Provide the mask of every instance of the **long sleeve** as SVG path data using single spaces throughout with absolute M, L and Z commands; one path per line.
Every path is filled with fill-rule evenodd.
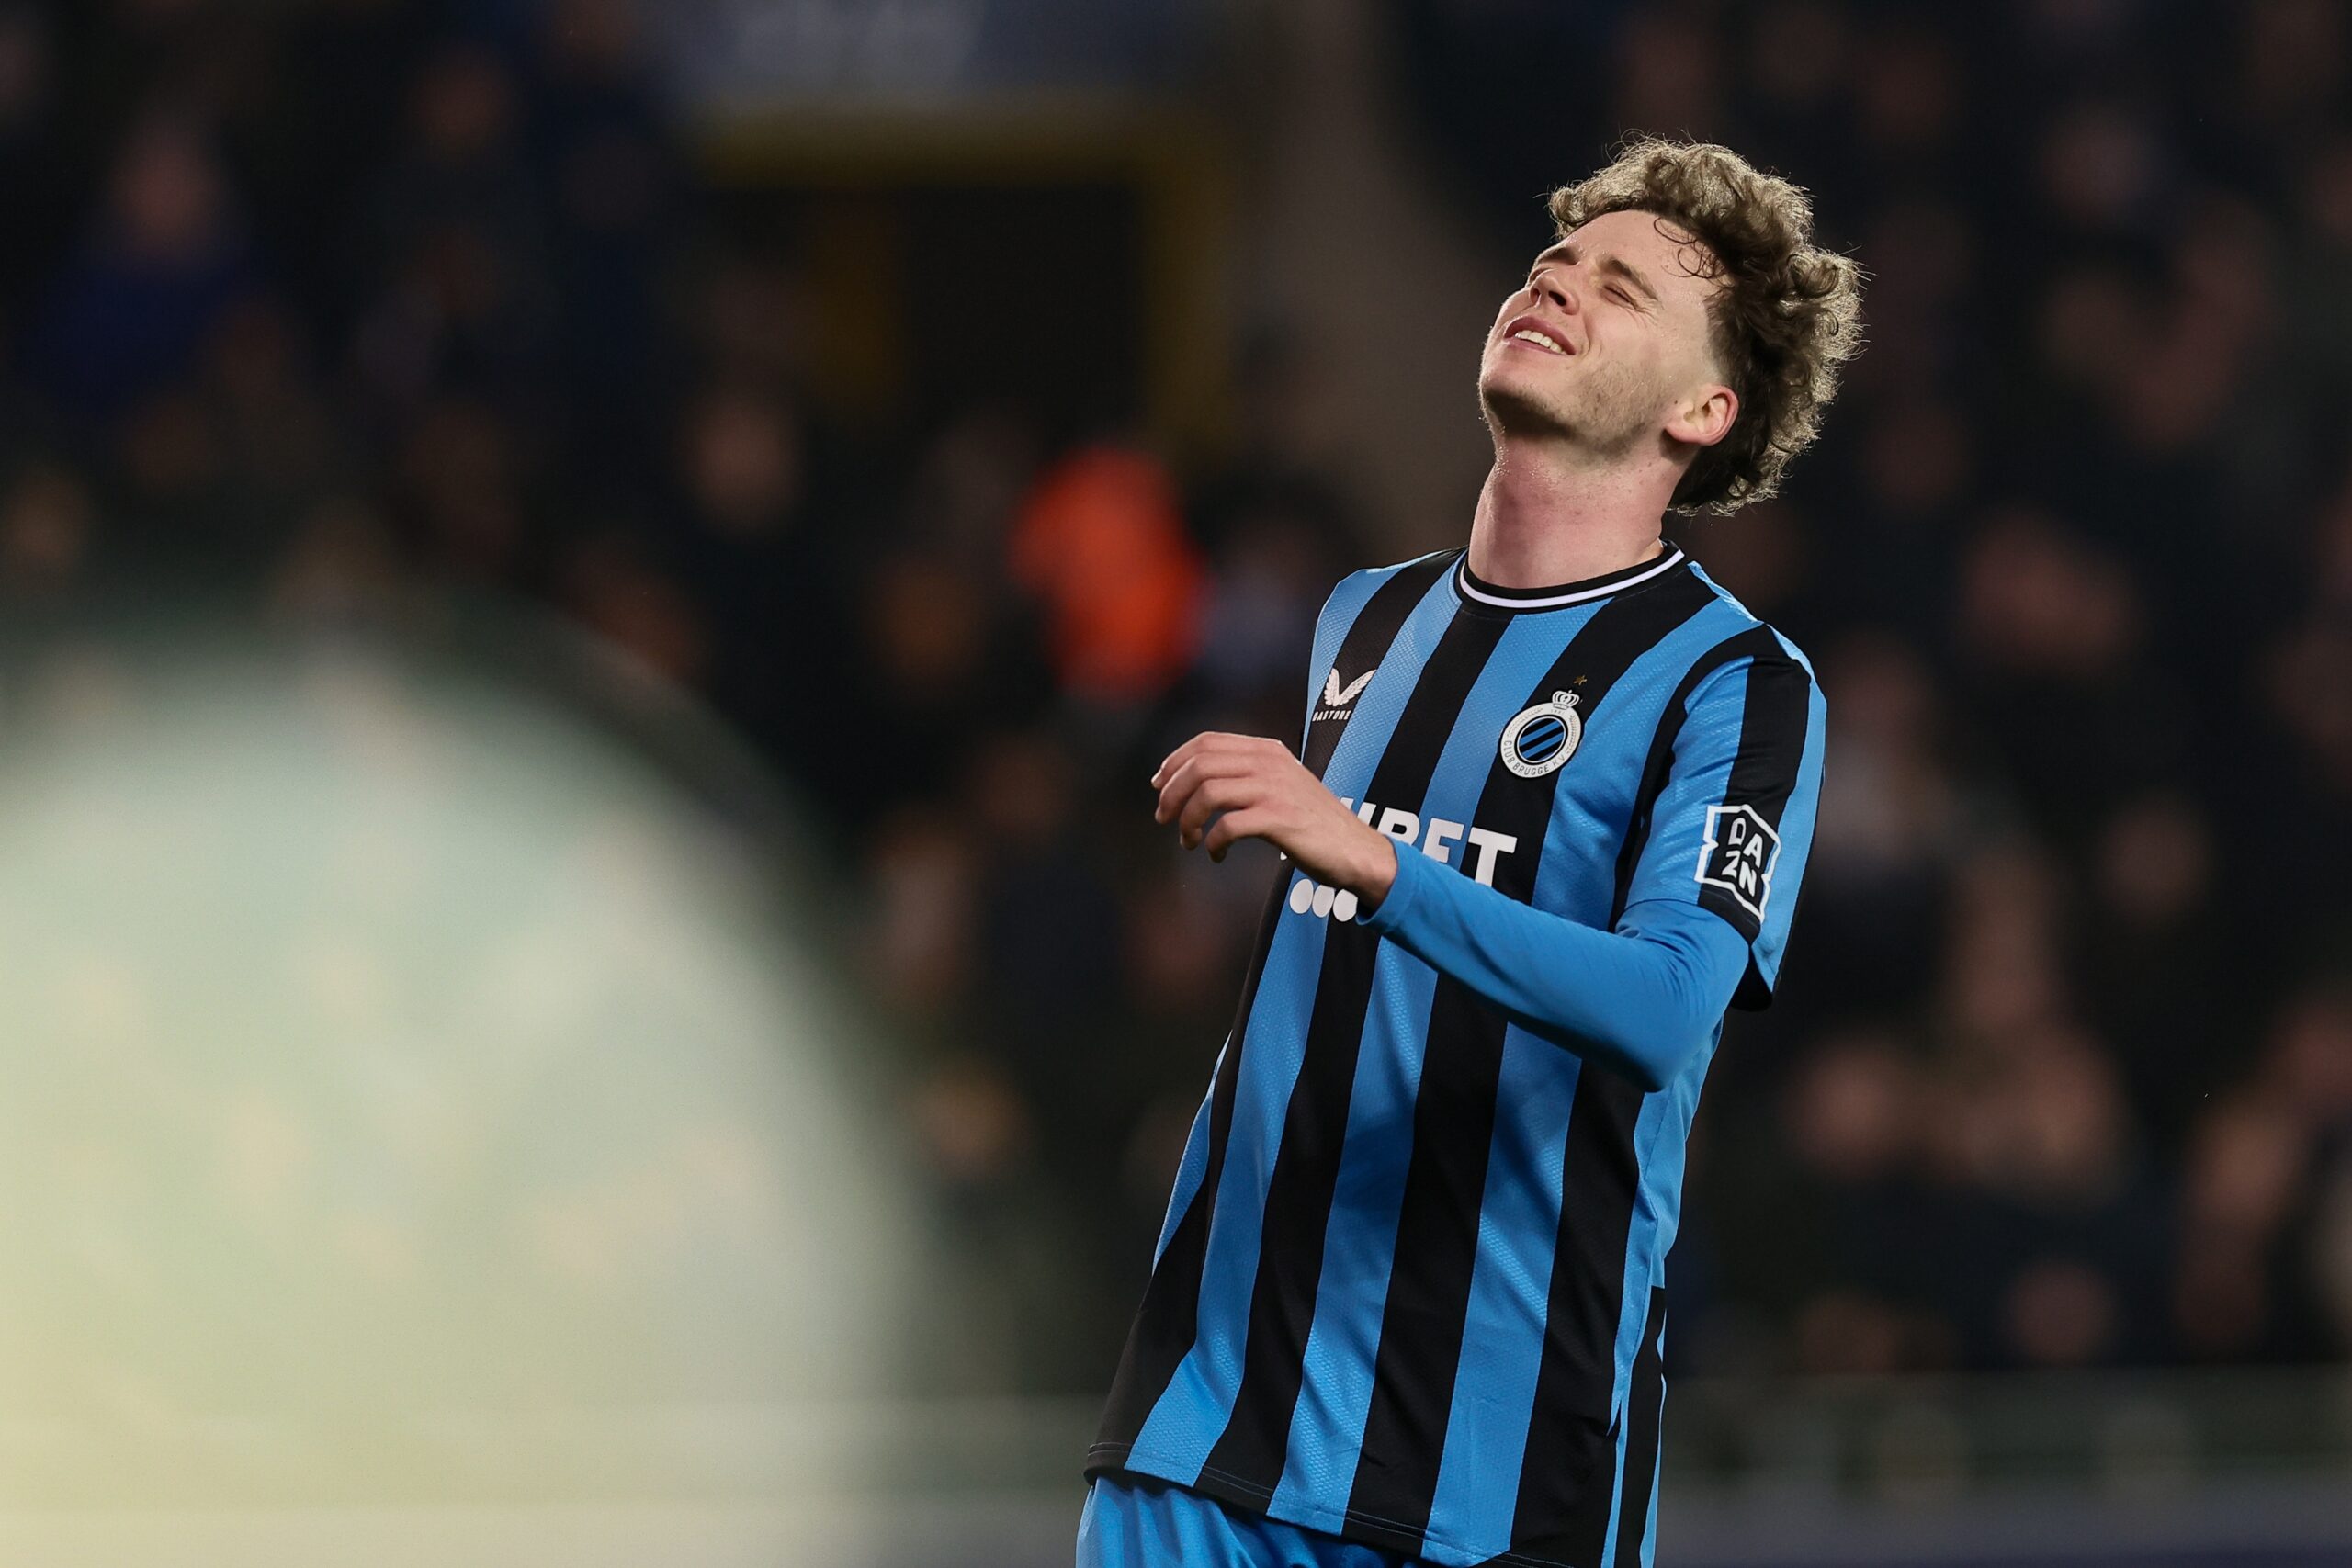
M 1695 684 L 1680 709 L 1670 712 L 1670 766 L 1649 807 L 1646 831 L 1620 902 L 1628 912 L 1649 902 L 1688 903 L 1716 914 L 1748 942 L 1748 959 L 1732 1005 L 1755 1010 L 1770 1004 L 1811 852 L 1825 754 L 1826 703 L 1809 667 L 1768 628 L 1759 627 L 1724 646 L 1734 655 Z
M 1723 644 L 1720 660 L 1700 667 L 1663 721 L 1642 804 L 1634 810 L 1633 863 L 1619 890 L 1622 910 L 1607 931 L 1525 904 L 1399 843 L 1395 884 L 1364 922 L 1500 1010 L 1656 1089 L 1710 1042 L 1727 1006 L 1768 1004 L 1810 845 L 1821 772 L 1825 707 L 1809 669 L 1765 627 Z
M 1531 907 L 1398 845 L 1396 882 L 1364 922 L 1507 1014 L 1616 1069 L 1648 1089 L 1660 1088 L 1709 1040 L 1748 965 L 1748 942 L 1732 925 L 1692 902 L 1660 899 L 1629 908 L 1616 931 L 1603 931 Z

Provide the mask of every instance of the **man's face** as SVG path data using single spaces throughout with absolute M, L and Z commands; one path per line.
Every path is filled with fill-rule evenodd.
M 1708 302 L 1719 284 L 1708 276 L 1713 258 L 1687 232 L 1649 212 L 1624 210 L 1595 217 L 1538 256 L 1525 286 L 1503 300 L 1485 347 L 1478 389 L 1489 424 L 1499 434 L 1563 435 L 1602 456 L 1620 456 L 1657 433 L 1679 412 L 1721 380 L 1709 344 Z

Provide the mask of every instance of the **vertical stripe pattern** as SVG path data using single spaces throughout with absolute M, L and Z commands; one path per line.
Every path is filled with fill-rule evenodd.
M 1340 922 L 1321 919 L 1293 919 L 1278 917 L 1261 979 L 1242 1032 L 1240 1076 L 1203 1260 L 1193 1344 L 1175 1362 L 1173 1372 L 1135 1441 L 1137 1449 L 1159 1456 L 1176 1479 L 1196 1479 L 1229 1418 L 1245 1371 L 1246 1338 L 1267 1216 L 1266 1195 L 1280 1157 L 1288 1104 L 1306 1065 L 1307 1039 L 1328 936 Z M 1453 615 L 1453 597 L 1441 582 L 1420 592 L 1380 655 L 1373 677 L 1346 716 L 1316 724 L 1307 747 L 1310 758 L 1329 752 L 1324 779 L 1336 794 L 1359 796 L 1390 742 L 1422 671 Z M 1294 870 L 1290 886 L 1304 891 L 1306 880 Z
M 1613 1439 L 1614 1345 L 1622 1304 L 1623 1269 L 1639 1172 L 1633 1135 L 1644 1095 L 1630 1080 L 1589 1066 L 1577 1078 L 1563 1165 L 1563 1192 L 1532 1416 L 1522 1463 L 1511 1537 L 1512 1550 L 1540 1559 L 1578 1564 L 1600 1561 L 1613 1500 L 1608 1484 L 1591 1484 L 1597 1426 Z
M 1374 987 L 1382 1004 L 1368 1010 L 1338 1197 L 1326 1242 L 1324 1275 L 1351 1281 L 1349 1291 L 1318 1298 L 1276 1507 L 1333 1505 L 1345 1499 L 1357 1464 L 1372 1394 L 1380 1325 L 1378 1315 L 1363 1307 L 1385 1292 L 1413 1144 L 1396 1133 L 1399 1108 L 1415 1102 L 1437 973 L 1395 943 L 1383 943 L 1376 961 Z M 1524 705 L 1527 691 L 1555 657 L 1561 628 L 1512 617 L 1461 711 L 1425 794 L 1418 802 L 1381 803 L 1413 808 L 1428 831 L 1444 835 L 1449 822 L 1471 822 L 1498 750 L 1494 739 Z M 1594 609 L 1588 606 L 1564 620 L 1579 626 Z
M 1279 1158 L 1265 1201 L 1265 1230 L 1249 1324 L 1245 1373 L 1231 1421 L 1207 1461 L 1222 1479 L 1270 1497 L 1279 1481 L 1320 1271 L 1299 1268 L 1299 1259 L 1322 1258 L 1379 938 L 1360 924 L 1335 922 L 1328 935 L 1299 1083 L 1291 1095 Z M 1421 800 L 1455 716 L 1500 636 L 1501 622 L 1456 615 L 1422 671 L 1396 733 L 1363 795 L 1381 804 Z
M 1750 664 L 1745 686 L 1744 713 L 1724 804 L 1749 806 L 1777 832 L 1799 773 L 1798 763 L 1805 743 L 1812 683 L 1807 672 L 1781 652 L 1776 645 Z M 1753 936 L 1761 924 L 1759 919 L 1739 905 L 1726 890 L 1712 886 L 1702 888 L 1700 902 Z
M 1422 1070 L 1414 1111 L 1412 1156 L 1382 1324 L 1374 1395 L 1349 1511 L 1417 1540 L 1426 1529 L 1436 1490 L 1470 1292 L 1507 1021 L 1451 977 L 1438 981 L 1428 1036 L 1448 1043 Z M 1637 657 L 1712 601 L 1702 585 L 1684 575 L 1648 592 L 1612 598 L 1573 637 L 1524 698 L 1527 706 L 1544 703 L 1557 690 L 1576 694 L 1587 723 L 1606 723 L 1609 692 Z M 1531 899 L 1553 810 L 1555 775 L 1521 776 L 1497 752 L 1475 818 L 1517 840 L 1495 874 L 1495 889 L 1522 903 Z
M 1646 1568 L 1652 1540 L 1663 1391 L 1664 1257 L 1678 1226 L 1682 1148 L 1706 1064 L 1698 1058 L 1656 1093 L 1584 1057 L 1561 1026 L 1514 1017 L 1349 915 L 1356 898 L 1286 863 L 1268 904 L 1235 1021 L 1181 1164 L 1148 1284 L 1088 1468 L 1154 1476 L 1283 1521 L 1454 1568 L 1504 1559 L 1533 1568 Z M 1679 558 L 1549 592 L 1479 584 L 1455 551 L 1350 580 L 1335 592 L 1317 627 L 1301 760 L 1405 854 L 1420 853 L 1492 888 L 1476 905 L 1525 941 L 1513 904 L 1639 938 L 1657 897 L 1714 908 L 1750 942 L 1749 982 L 1770 987 L 1810 836 L 1821 756 L 1821 701 L 1801 656 Z M 1704 836 L 1736 813 L 1750 856 L 1773 833 L 1783 840 L 1773 889 L 1744 909 L 1713 897 Z
M 1657 1479 L 1665 1388 L 1662 1347 L 1667 1294 L 1661 1286 L 1650 1291 L 1647 1315 L 1626 1402 L 1623 1474 L 1617 1508 L 1619 1521 L 1612 1568 L 1643 1568 L 1645 1540 Z
M 1617 862 L 1616 889 L 1611 901 L 1610 919 L 1612 928 L 1623 913 L 1635 868 L 1647 844 L 1657 799 L 1666 783 L 1687 716 L 1689 698 L 1701 682 L 1735 660 L 1779 649 L 1768 631 L 1760 627 L 1720 643 L 1691 665 L 1673 691 L 1649 748 L 1629 825 Z
M 1196 1337 L 1198 1299 L 1204 1277 L 1209 1229 L 1229 1139 L 1246 1030 L 1273 941 L 1290 878 L 1286 868 L 1269 893 L 1227 1044 L 1211 1089 L 1206 1130 L 1208 1144 L 1201 1184 L 1163 1245 L 1117 1371 L 1095 1448 L 1132 1445 Z M 1375 667 L 1411 611 L 1451 561 L 1441 558 L 1409 565 L 1392 573 L 1365 599 L 1334 650 L 1334 659 L 1350 670 Z M 1327 767 L 1341 725 L 1310 726 L 1301 746 L 1310 767 Z

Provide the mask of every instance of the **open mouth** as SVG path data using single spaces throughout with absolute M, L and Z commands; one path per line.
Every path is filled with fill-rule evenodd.
M 1502 343 L 1522 346 L 1529 350 L 1566 357 L 1574 357 L 1579 351 L 1574 344 L 1539 313 L 1531 310 L 1510 320 L 1505 325 Z

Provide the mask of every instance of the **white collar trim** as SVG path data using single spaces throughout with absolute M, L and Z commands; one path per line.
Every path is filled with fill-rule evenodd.
M 1680 565 L 1686 556 L 1679 547 L 1670 547 L 1663 557 L 1635 575 L 1543 597 L 1505 597 L 1482 591 L 1471 582 L 1466 568 L 1466 554 L 1457 565 L 1455 576 L 1457 590 L 1466 598 L 1495 607 L 1516 610 L 1544 609 L 1560 607 L 1598 599 L 1655 579 Z

